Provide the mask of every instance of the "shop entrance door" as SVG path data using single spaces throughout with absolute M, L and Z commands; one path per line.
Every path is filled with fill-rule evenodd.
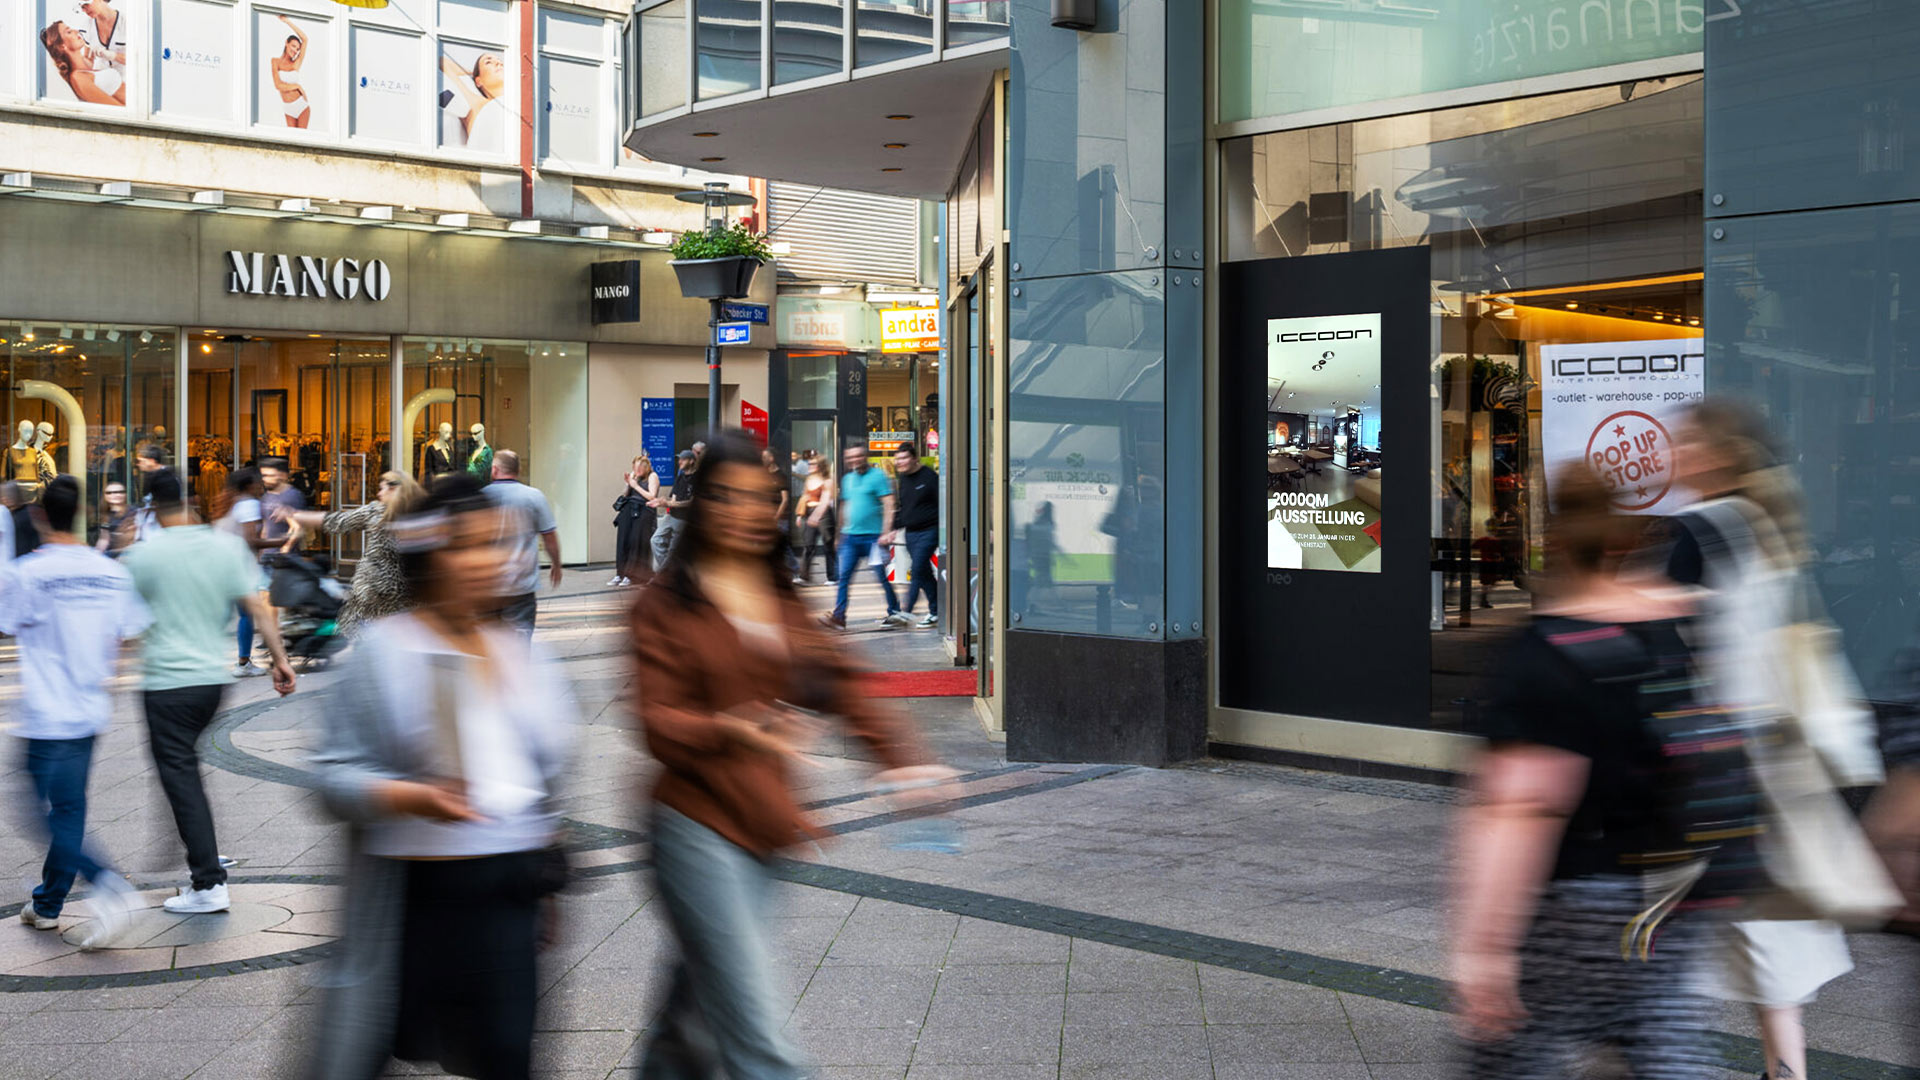
M 946 444 L 942 449 L 942 462 L 948 473 L 948 559 L 943 610 L 946 630 L 954 644 L 956 666 L 974 665 L 978 674 L 976 693 L 992 705 L 996 695 L 994 663 L 996 638 L 994 563 L 997 525 L 992 510 L 997 497 L 992 434 L 994 390 L 990 319 L 991 295 L 980 286 L 991 278 L 991 263 L 984 264 L 949 305 L 950 360 L 943 364 Z
M 796 509 L 826 495 L 813 478 L 818 474 L 827 485 L 837 484 L 840 461 L 838 450 L 837 417 L 832 409 L 804 409 L 790 411 L 791 450 L 798 455 L 798 461 L 811 461 L 807 476 L 791 473 L 792 504 Z M 802 576 L 813 581 L 812 573 L 819 572 L 821 581 L 833 576 L 835 563 L 835 517 L 830 513 L 824 516 L 818 530 L 810 532 L 804 521 L 796 517 L 790 542 L 801 563 Z M 813 556 L 824 556 L 825 569 L 817 570 L 808 564 L 810 551 Z

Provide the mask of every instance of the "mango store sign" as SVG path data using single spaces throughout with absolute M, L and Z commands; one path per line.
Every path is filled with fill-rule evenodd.
M 1674 432 L 1686 409 L 1704 395 L 1704 354 L 1702 338 L 1550 345 L 1541 347 L 1543 440 L 1549 475 L 1570 462 L 1584 462 L 1610 491 L 1617 509 L 1627 513 L 1667 515 L 1679 510 L 1691 496 L 1675 484 Z
M 241 251 L 226 251 L 225 290 L 228 294 L 298 298 L 382 301 L 391 293 L 392 276 L 387 264 L 379 259 L 334 258 Z

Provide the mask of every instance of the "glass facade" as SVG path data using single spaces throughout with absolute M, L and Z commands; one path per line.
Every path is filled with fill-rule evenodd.
M 698 100 L 705 101 L 761 88 L 762 5 L 759 0 L 694 0 L 697 20 L 695 58 Z
M 84 475 L 89 506 L 98 504 L 105 482 L 132 480 L 132 454 L 144 443 L 158 444 L 171 458 L 175 450 L 174 418 L 176 339 L 172 330 L 133 326 L 86 326 L 0 321 L 0 386 L 6 387 L 5 440 L 10 447 L 19 441 L 20 424 L 31 425 L 27 446 L 39 443 L 47 458 L 35 453 L 10 456 L 5 478 L 36 489 L 44 471 L 72 472 L 69 451 L 76 437 L 74 418 L 84 423 Z
M 854 0 L 854 67 L 868 67 L 932 54 L 934 44 L 935 0 Z
M 772 15 L 773 83 L 781 85 L 840 72 L 845 68 L 845 0 L 773 0 Z
M 688 105 L 689 77 L 688 7 L 691 0 L 670 0 L 641 11 L 637 14 L 639 44 L 636 77 L 639 83 L 639 115 L 643 117 L 655 115 Z
M 1009 0 L 949 0 L 946 6 L 946 48 L 956 48 L 1007 38 L 1010 30 Z
M 1403 4 L 1309 0 L 1222 0 L 1219 11 L 1219 119 L 1228 122 L 1285 115 L 1698 53 L 1702 46 L 1707 11 L 1699 0 L 1450 0 Z
M 1597 419 L 1554 381 L 1588 355 L 1648 356 L 1687 370 L 1660 385 L 1660 394 L 1699 394 L 1703 373 L 1703 82 L 1689 76 L 1259 136 L 1223 143 L 1223 250 L 1228 261 L 1430 246 L 1433 337 L 1429 431 L 1411 433 L 1436 448 L 1429 534 L 1443 566 L 1432 601 L 1432 722 L 1454 728 L 1498 632 L 1519 625 L 1531 609 L 1528 575 L 1541 566 L 1548 476 L 1556 465 L 1586 457 Z M 1337 453 L 1350 410 L 1321 401 L 1308 377 L 1268 391 L 1269 451 L 1296 460 Z M 1385 435 L 1363 407 L 1357 434 L 1363 460 L 1282 477 L 1281 489 L 1376 501 L 1398 431 Z M 1622 507 L 1656 513 L 1662 487 L 1635 475 Z

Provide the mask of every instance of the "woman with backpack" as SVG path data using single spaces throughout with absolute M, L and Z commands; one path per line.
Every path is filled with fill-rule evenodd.
M 1471 1043 L 1469 1077 L 1538 1078 L 1571 1076 L 1576 1055 L 1606 1043 L 1619 1047 L 1636 1078 L 1670 1080 L 1718 1075 L 1704 1046 L 1713 1006 L 1692 987 L 1711 946 L 1710 920 L 1689 911 L 1663 919 L 1647 912 L 1649 854 L 1684 849 L 1687 827 L 1675 809 L 1688 793 L 1667 777 L 1656 715 L 1693 713 L 1695 687 L 1679 626 L 1680 606 L 1651 595 L 1616 575 L 1626 522 L 1592 473 L 1579 465 L 1554 476 L 1547 542 L 1548 581 L 1532 622 L 1509 642 L 1477 727 L 1488 743 L 1474 770 L 1470 801 L 1460 820 L 1452 961 L 1460 1029 Z M 1657 928 L 1658 949 L 1643 947 Z
M 1869 859 L 1855 871 L 1833 853 L 1864 849 L 1859 832 L 1840 804 L 1833 785 L 1877 785 L 1884 775 L 1872 724 L 1857 683 L 1837 649 L 1803 571 L 1808 558 L 1797 486 L 1769 448 L 1765 422 L 1758 413 L 1732 400 L 1709 399 L 1692 407 L 1678 433 L 1674 458 L 1678 477 L 1700 500 L 1665 523 L 1665 541 L 1653 551 L 1667 580 L 1690 591 L 1697 614 L 1690 629 L 1717 698 L 1741 710 L 1767 737 L 1749 740 L 1773 836 L 1813 835 L 1827 859 L 1800 867 L 1801 872 L 1829 880 L 1799 883 L 1779 880 L 1794 862 L 1769 855 L 1772 895 L 1761 895 L 1744 917 L 1725 923 L 1715 996 L 1755 1006 L 1766 1058 L 1765 1080 L 1807 1077 L 1803 1008 L 1822 986 L 1853 968 L 1842 928 L 1833 921 L 1804 917 L 1744 918 L 1795 909 L 1809 915 L 1806 890 L 1788 897 L 1795 884 L 1812 884 L 1847 905 L 1861 904 L 1885 877 Z M 1795 672 L 1811 666 L 1820 677 L 1821 700 L 1798 700 Z M 1784 802 L 1766 779 L 1785 775 L 1799 795 Z

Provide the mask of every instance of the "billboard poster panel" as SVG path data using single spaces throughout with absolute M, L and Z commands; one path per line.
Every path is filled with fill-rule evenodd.
M 1675 484 L 1673 456 L 1677 423 L 1686 409 L 1704 396 L 1704 342 L 1699 338 L 1542 345 L 1542 435 L 1549 478 L 1567 463 L 1584 461 L 1611 492 L 1617 509 L 1632 514 L 1668 515 L 1691 501 L 1691 494 Z
M 504 49 L 442 41 L 439 63 L 439 85 L 440 145 L 495 155 L 506 153 L 506 114 L 509 108 Z
M 387 142 L 417 145 L 421 140 L 421 100 L 423 96 L 419 67 L 422 42 L 418 36 L 358 26 L 353 29 L 351 94 L 353 135 Z
M 235 66 L 241 63 L 237 33 L 239 11 L 233 6 L 196 0 L 163 0 L 159 3 L 158 68 L 156 112 L 224 122 L 239 120 L 240 104 L 235 98 Z
M 41 96 L 48 101 L 87 103 L 112 107 L 125 107 L 129 88 L 128 65 L 134 20 L 125 10 L 126 0 L 83 0 L 78 4 L 56 0 L 41 0 L 37 7 L 37 32 Z M 5 30 L 6 14 L 0 12 L 0 30 Z
M 1266 489 L 1268 568 L 1377 573 L 1381 570 L 1382 502 L 1380 449 L 1381 317 L 1379 313 L 1271 319 L 1267 321 L 1267 361 Z M 1301 417 L 1310 418 L 1311 438 L 1298 438 Z
M 330 130 L 336 127 L 330 81 L 325 77 L 332 63 L 330 24 L 325 20 L 258 10 L 254 14 L 255 65 L 254 106 L 256 122 L 266 126 L 303 130 Z
M 677 473 L 674 444 L 675 432 L 675 398 L 643 398 L 641 404 L 641 438 L 642 448 L 652 463 L 663 489 L 671 487 Z
M 600 124 L 600 68 L 594 64 L 543 56 L 540 61 L 544 143 L 542 156 L 575 165 L 605 167 L 611 145 Z

